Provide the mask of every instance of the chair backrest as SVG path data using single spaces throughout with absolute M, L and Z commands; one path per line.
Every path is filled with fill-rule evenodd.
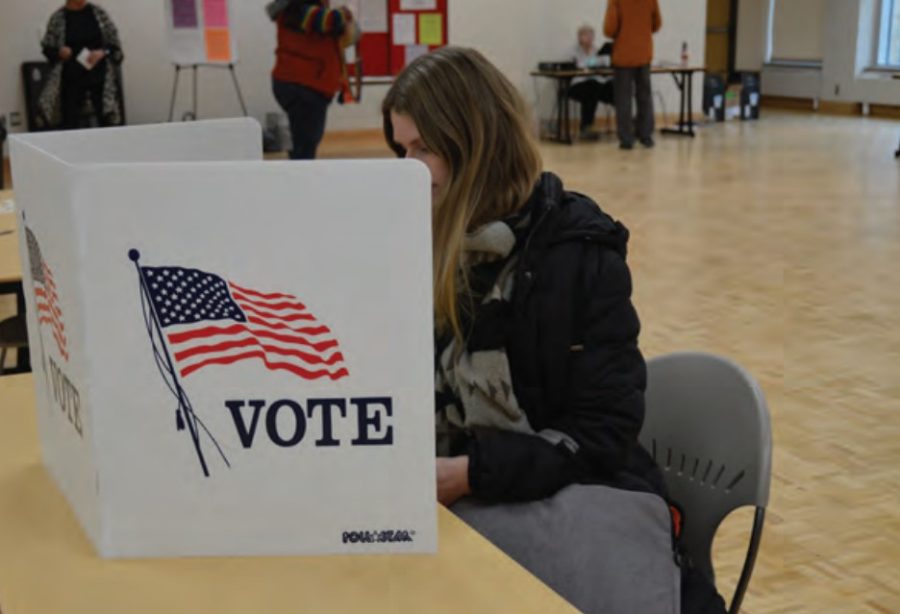
M 670 497 L 683 507 L 685 514 L 682 541 L 694 564 L 713 581 L 714 575 L 711 559 L 712 540 L 721 521 L 735 508 L 751 505 L 765 509 L 769 496 L 772 442 L 769 413 L 762 391 L 754 379 L 742 368 L 729 360 L 707 353 L 681 352 L 649 360 L 645 421 L 639 439 L 662 469 Z

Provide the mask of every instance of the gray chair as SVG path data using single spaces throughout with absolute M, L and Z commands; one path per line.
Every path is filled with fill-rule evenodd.
M 745 561 L 728 611 L 738 612 L 752 573 L 761 537 L 770 488 L 772 443 L 769 413 L 762 391 L 754 379 L 742 368 L 729 360 L 707 353 L 683 352 L 648 360 L 648 384 L 646 396 L 646 414 L 640 440 L 661 467 L 671 498 L 683 507 L 684 515 L 682 540 L 686 553 L 698 569 L 714 582 L 715 577 L 711 556 L 713 538 L 722 520 L 734 509 L 744 506 L 754 506 L 756 510 Z

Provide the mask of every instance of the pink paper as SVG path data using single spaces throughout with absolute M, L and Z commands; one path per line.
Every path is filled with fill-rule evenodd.
M 205 23 L 206 27 L 223 28 L 228 28 L 228 9 L 227 0 L 204 0 L 204 15 Z

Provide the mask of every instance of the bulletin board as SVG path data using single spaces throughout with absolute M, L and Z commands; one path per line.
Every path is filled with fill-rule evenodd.
M 405 66 L 421 55 L 447 44 L 447 0 L 389 0 L 391 21 L 390 74 L 395 75 L 402 71 Z
M 230 64 L 237 61 L 237 53 L 232 28 L 231 2 L 227 0 L 167 0 L 165 4 L 166 10 L 169 51 L 174 63 L 182 65 L 211 64 Z
M 343 4 L 352 9 L 362 30 L 359 48 L 366 77 L 381 77 L 398 75 L 408 63 L 417 57 L 448 43 L 447 0 L 346 0 L 342 2 L 333 2 L 332 6 Z

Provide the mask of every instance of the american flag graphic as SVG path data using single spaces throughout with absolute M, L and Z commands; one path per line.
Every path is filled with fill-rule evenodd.
M 176 267 L 141 267 L 149 300 L 163 330 L 180 376 L 185 377 L 207 366 L 232 364 L 243 360 L 258 359 L 270 370 L 284 370 L 306 380 L 326 378 L 336 381 L 349 375 L 337 342 L 328 327 L 320 323 L 300 300 L 289 294 L 261 292 L 227 281 L 220 276 L 195 269 Z
M 37 315 L 40 325 L 47 325 L 50 329 L 60 354 L 67 362 L 69 358 L 63 315 L 59 305 L 59 299 L 52 271 L 43 258 L 39 244 L 33 232 L 26 226 L 26 234 L 27 246 L 34 289 Z

